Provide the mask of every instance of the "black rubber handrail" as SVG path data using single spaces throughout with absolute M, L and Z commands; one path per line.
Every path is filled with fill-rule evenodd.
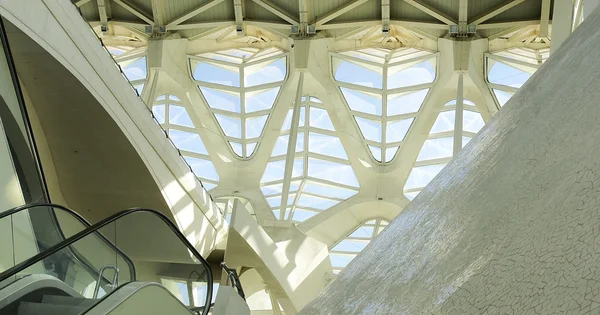
M 133 213 L 144 212 L 154 215 L 163 221 L 188 249 L 201 263 L 205 267 L 207 275 L 207 297 L 206 304 L 208 307 L 204 310 L 203 315 L 207 315 L 210 309 L 210 303 L 212 299 L 213 281 L 212 272 L 208 263 L 180 231 L 176 225 L 165 215 L 157 210 L 146 208 L 133 208 L 121 211 L 104 219 L 84 230 L 79 232 L 62 242 L 51 247 L 45 251 L 34 256 L 8 269 L 0 274 L 0 282 L 1 282 L 61 250 L 83 238 L 93 233 L 95 233 L 101 228 L 123 217 Z
M 34 203 L 32 204 L 28 204 L 16 207 L 0 213 L 0 220 L 5 217 L 12 215 L 25 210 L 28 210 L 39 207 L 50 207 L 53 209 L 59 209 L 64 211 L 75 217 L 78 221 L 84 225 L 87 230 L 91 225 L 86 219 L 76 212 L 64 206 L 58 204 L 48 203 Z M 94 233 L 112 249 L 118 253 L 125 261 L 129 267 L 130 277 L 132 281 L 136 280 L 136 274 L 135 267 L 131 259 L 114 244 L 103 235 L 99 232 Z M 60 231 L 63 236 L 64 238 L 64 234 Z
M 245 294 L 241 285 L 241 283 L 238 275 L 237 274 L 236 270 L 232 269 L 231 269 L 227 266 L 225 262 L 221 262 L 220 266 L 226 271 L 231 282 L 232 287 L 236 289 L 241 298 L 245 300 Z

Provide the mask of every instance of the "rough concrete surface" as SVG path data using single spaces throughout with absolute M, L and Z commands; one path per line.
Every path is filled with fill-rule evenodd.
M 447 168 L 394 220 L 392 224 L 361 253 L 318 298 L 302 310 L 300 314 L 550 314 L 558 313 L 591 314 L 600 313 L 600 175 L 600 11 L 596 10 L 507 104 Z

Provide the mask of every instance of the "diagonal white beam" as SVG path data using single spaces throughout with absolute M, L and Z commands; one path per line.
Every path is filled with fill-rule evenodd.
M 236 25 L 236 29 L 242 29 L 243 25 L 243 18 L 244 20 L 243 13 L 243 7 L 242 0 L 235 0 L 233 1 L 234 7 L 234 13 Z
M 285 164 L 284 177 L 282 192 L 280 214 L 280 220 L 284 220 L 287 209 L 289 191 L 293 170 L 297 139 L 301 109 L 301 100 L 303 88 L 304 72 L 300 72 L 298 84 L 292 117 L 290 133 L 289 134 L 287 152 Z
M 327 14 L 316 22 L 315 24 L 317 25 L 321 25 L 326 23 L 331 20 L 332 20 L 341 15 L 369 1 L 370 0 L 354 0 L 338 8 Z
M 435 18 L 439 20 L 448 25 L 456 25 L 457 23 L 455 20 L 439 11 L 417 0 L 405 0 L 406 3 L 410 4 L 418 9 Z
M 477 25 L 482 23 L 507 10 L 525 1 L 526 0 L 510 0 L 506 2 L 476 18 L 473 22 L 469 22 L 469 24 L 473 24 Z
M 387 30 L 389 33 L 390 27 L 390 0 L 383 0 L 381 1 L 382 19 L 382 30 Z
M 542 37 L 548 37 L 549 35 L 549 31 L 550 11 L 551 1 L 549 0 L 542 0 L 541 14 L 540 23 L 539 36 Z
M 99 18 L 101 23 L 102 31 L 107 33 L 108 29 L 108 11 L 107 6 L 111 6 L 110 5 L 108 0 L 97 0 L 97 4 L 99 13 Z
M 251 0 L 270 12 L 276 15 L 282 19 L 293 25 L 298 25 L 299 23 L 296 19 L 282 9 L 271 3 L 265 0 Z
M 131 13 L 133 14 L 144 21 L 152 26 L 154 26 L 154 22 L 151 17 L 150 17 L 146 14 L 140 9 L 131 4 L 125 0 L 113 0 L 115 3 L 121 6 Z
M 164 16 L 164 0 L 152 0 L 152 11 L 154 23 L 161 26 L 164 25 L 165 21 Z
M 374 27 L 374 26 L 370 25 L 372 26 L 367 26 L 359 27 L 355 29 L 345 33 L 339 36 L 336 36 L 335 39 L 337 41 L 344 40 L 350 37 L 360 33 L 368 30 Z
M 230 27 L 232 25 L 221 25 L 200 33 L 188 38 L 188 40 L 192 41 L 194 40 L 208 36 L 223 30 Z
M 167 27 L 172 27 L 180 24 L 201 13 L 219 4 L 225 0 L 214 0 L 200 6 L 193 10 L 186 13 L 172 21 L 167 24 Z

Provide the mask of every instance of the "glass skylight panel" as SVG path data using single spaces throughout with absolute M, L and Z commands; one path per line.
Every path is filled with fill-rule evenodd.
M 382 141 L 382 125 L 380 121 L 376 121 L 367 119 L 361 117 L 355 116 L 356 121 L 361 132 L 364 138 L 368 140 L 381 143 Z
M 410 174 L 404 187 L 404 189 L 408 189 L 419 188 L 425 187 L 447 164 L 438 164 L 436 165 L 431 165 L 414 167 Z
M 347 156 L 339 138 L 337 137 L 327 135 L 318 133 L 310 132 L 309 135 L 309 151 L 342 159 L 347 159 Z
M 371 145 L 368 145 L 368 147 L 373 157 L 375 157 L 376 160 L 380 162 L 382 161 L 382 149 L 379 147 Z
M 270 89 L 257 91 L 253 92 L 246 92 L 245 97 L 245 109 L 246 113 L 250 113 L 263 110 L 270 110 L 273 106 L 277 96 L 279 92 L 280 87 Z
M 261 135 L 266 123 L 268 116 L 269 115 L 262 115 L 264 116 L 252 117 L 248 118 L 246 121 L 246 138 L 256 138 L 260 136 Z
M 502 91 L 503 90 L 492 89 L 493 92 L 498 102 L 501 107 L 505 105 L 508 100 L 513 96 L 513 93 Z
M 391 121 L 387 122 L 386 131 L 386 142 L 390 143 L 395 142 L 403 141 L 411 125 L 414 118 L 407 119 L 396 121 Z
M 530 78 L 532 74 L 522 70 L 499 61 L 494 61 L 492 65 L 488 74 L 488 79 L 490 83 L 499 84 L 519 88 Z
M 230 143 L 235 154 L 242 158 L 250 158 L 262 138 L 264 128 L 268 120 L 268 111 L 272 111 L 287 75 L 287 55 L 276 47 L 270 47 L 261 50 L 253 48 L 232 49 L 190 56 L 189 60 L 192 71 L 192 76 L 226 137 L 232 137 L 240 140 Z M 222 84 L 223 88 L 215 86 Z M 256 115 L 259 111 L 263 115 Z
M 169 107 L 169 123 L 171 124 L 178 125 L 191 128 L 194 128 L 194 125 L 192 121 L 185 108 L 181 106 L 170 104 Z
M 210 160 L 191 157 L 183 157 L 190 166 L 195 175 L 201 178 L 210 180 L 215 181 L 219 181 L 219 177 L 214 164 Z
M 435 138 L 426 140 L 417 158 L 417 161 L 421 161 L 428 160 L 444 158 L 451 158 L 453 155 L 453 147 L 454 137 L 446 137 L 444 138 Z
M 299 222 L 328 209 L 346 199 L 358 193 L 358 181 L 350 164 L 346 162 L 348 158 L 340 139 L 334 135 L 335 129 L 327 111 L 319 100 L 305 95 L 302 100 L 296 146 L 294 162 L 289 193 L 296 193 L 297 197 L 284 214 L 279 211 L 281 204 L 271 204 L 270 207 L 275 215 L 280 214 L 285 217 L 276 216 L 276 219 L 284 219 Z M 261 180 L 261 184 L 268 184 L 261 189 L 265 198 L 278 197 L 281 201 L 286 161 L 290 159 L 287 155 L 293 110 L 289 110 L 281 132 L 273 148 L 270 161 Z M 307 118 L 310 123 L 305 125 Z
M 125 75 L 129 81 L 134 81 L 146 79 L 147 75 L 146 57 L 145 56 L 133 60 L 127 61 L 122 62 L 122 69 Z
M 215 114 L 215 116 L 224 133 L 226 136 L 241 139 L 242 135 L 241 120 L 238 118 L 227 116 L 220 114 Z
M 286 58 L 281 58 L 276 60 L 272 60 L 246 67 L 244 72 L 245 86 L 249 87 L 266 84 L 283 81 L 286 76 Z
M 353 252 L 358 253 L 362 251 L 368 244 L 369 243 L 361 240 L 356 240 L 346 239 L 344 240 L 343 240 L 334 247 L 333 246 L 332 251 L 336 251 Z
M 381 95 L 367 93 L 341 87 L 342 93 L 350 109 L 356 111 L 368 114 L 382 116 L 382 104 Z
M 394 147 L 386 148 L 385 152 L 386 154 L 385 162 L 387 163 L 393 160 L 395 156 L 399 149 L 398 145 Z
M 485 125 L 485 123 L 480 113 L 468 110 L 464 110 L 463 113 L 463 130 L 466 131 L 476 133 Z
M 362 226 L 357 229 L 351 234 L 350 233 L 350 237 L 363 238 L 371 238 L 373 235 L 374 231 L 374 227 L 368 226 Z
M 314 158 L 308 158 L 308 176 L 325 180 L 341 184 L 355 187 L 359 187 L 358 181 L 350 165 L 348 164 L 342 164 Z
M 141 96 L 141 95 L 143 91 L 143 87 L 144 89 L 145 84 L 141 83 L 143 84 L 140 84 L 134 85 L 134 89 L 136 90 L 138 95 Z
M 220 64 L 208 62 L 197 62 L 194 68 L 193 77 L 195 80 L 227 86 L 238 87 L 240 86 L 240 80 L 239 67 L 235 66 L 227 66 Z
M 241 113 L 241 104 L 240 97 L 239 93 L 235 93 L 204 87 L 199 87 L 208 104 L 212 108 L 237 113 Z
M 170 137 L 174 144 L 178 149 L 195 153 L 203 154 L 208 155 L 207 150 L 202 141 L 199 134 L 174 129 L 170 129 L 168 132 Z
M 383 83 L 382 72 L 382 68 L 356 62 L 352 61 L 341 60 L 335 72 L 334 78 L 338 81 L 349 83 L 362 86 L 381 89 Z
M 309 122 L 311 127 L 313 127 L 333 131 L 335 131 L 333 124 L 326 110 L 320 108 L 314 107 L 310 107 L 310 113 Z
M 413 48 L 402 48 L 394 50 L 374 48 L 347 51 L 332 56 L 332 66 L 334 79 L 338 82 L 340 92 L 346 104 L 351 112 L 373 158 L 379 163 L 389 163 L 393 160 L 398 147 L 397 142 L 403 141 L 426 98 L 436 78 L 436 70 L 437 56 L 430 52 Z M 383 72 L 387 72 L 387 77 L 383 78 Z M 346 83 L 355 84 L 352 88 Z M 429 59 L 421 58 L 429 55 Z M 358 60 L 354 58 L 364 59 L 365 61 Z
M 433 83 L 435 79 L 435 70 L 431 61 L 424 61 L 413 66 L 406 68 L 406 65 L 400 65 L 388 68 L 388 89 L 413 86 L 422 84 Z
M 413 192 L 406 192 L 404 193 L 407 198 L 411 201 L 415 199 L 413 198 L 417 198 L 415 197 L 421 192 L 419 191 L 415 191 Z
M 155 105 L 152 107 L 152 111 L 154 115 L 158 122 L 158 123 L 163 124 L 165 123 L 165 118 L 166 116 L 165 105 L 163 104 L 159 105 Z
M 437 133 L 450 131 L 454 130 L 455 122 L 455 113 L 454 109 L 449 111 L 445 111 L 440 113 L 437 118 L 430 132 L 431 133 Z
M 387 106 L 387 115 L 390 116 L 419 112 L 420 109 L 428 93 L 429 89 L 424 89 L 422 90 L 388 95 Z

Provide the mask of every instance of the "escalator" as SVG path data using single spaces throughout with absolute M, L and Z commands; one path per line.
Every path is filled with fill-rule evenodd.
M 17 216 L 30 211 L 47 211 L 58 212 L 57 226 L 65 240 L 52 244 L 44 244 L 47 248 L 20 260 L 15 258 L 13 265 L 0 273 L 0 315 L 11 314 L 23 315 L 52 314 L 74 315 L 79 314 L 209 314 L 213 300 L 213 276 L 210 266 L 172 222 L 163 214 L 155 210 L 138 208 L 121 211 L 91 226 L 77 214 L 63 207 L 49 204 L 16 208 L 0 214 L 0 220 Z M 232 287 L 221 287 L 214 314 L 249 314 L 242 289 L 235 271 L 224 266 Z M 160 281 L 164 278 L 181 278 L 181 275 L 194 275 L 195 292 L 186 297 L 181 287 L 169 287 Z M 12 240 L 13 252 L 18 251 L 25 242 L 16 240 L 22 233 L 14 229 Z M 228 305 L 218 306 L 219 301 Z

